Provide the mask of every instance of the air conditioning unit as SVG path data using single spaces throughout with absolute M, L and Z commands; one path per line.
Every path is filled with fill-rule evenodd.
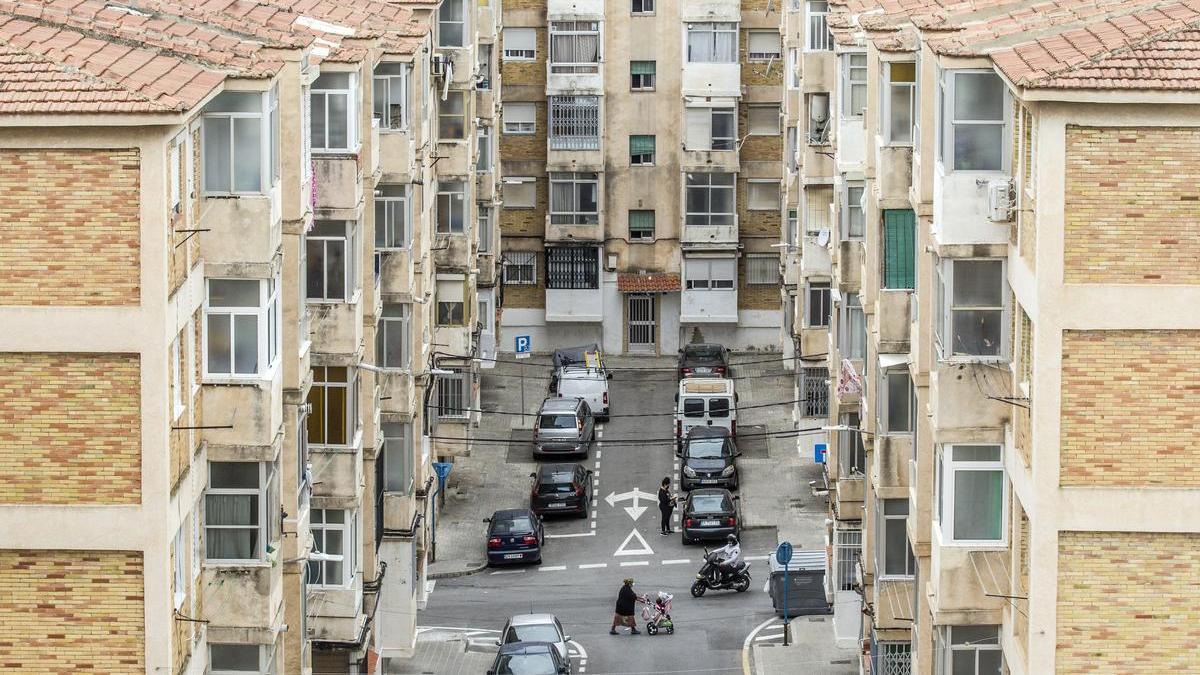
M 1012 220 L 1015 197 L 1012 179 L 989 180 L 987 184 L 988 206 L 988 219 L 993 222 L 1007 222 Z
M 441 54 L 432 54 L 430 62 L 431 75 L 438 78 L 446 77 L 453 67 L 452 62 L 449 56 Z

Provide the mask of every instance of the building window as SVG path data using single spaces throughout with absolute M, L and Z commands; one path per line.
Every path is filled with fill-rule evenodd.
M 588 247 L 552 247 L 546 249 L 546 289 L 599 289 L 599 249 Z
M 172 559 L 173 575 L 172 583 L 173 593 L 173 608 L 177 611 L 181 609 L 188 594 L 188 571 L 189 567 L 187 557 L 189 529 L 187 518 L 179 526 L 173 539 L 170 555 Z
M 815 93 L 807 96 L 806 100 L 808 104 L 808 121 L 807 136 L 809 145 L 825 145 L 829 144 L 831 126 L 829 118 L 830 98 L 828 93 Z
M 1006 287 L 1004 261 L 993 259 L 960 259 L 946 261 L 940 266 L 936 266 L 939 316 L 935 326 L 935 336 L 943 358 L 963 356 L 993 359 L 1002 358 L 1005 352 L 1007 321 Z
M 936 633 L 935 658 L 937 662 L 934 672 L 958 675 L 993 675 L 1004 671 L 1002 650 L 999 641 L 999 630 L 997 626 L 938 626 Z
M 885 77 L 881 127 L 886 143 L 894 145 L 912 145 L 912 131 L 915 114 L 916 65 L 912 62 L 893 62 L 884 64 Z
M 801 61 L 800 50 L 795 48 L 790 48 L 788 54 L 788 63 L 785 75 L 787 83 L 788 89 L 800 89 L 802 81 Z
M 687 63 L 736 63 L 738 46 L 737 31 L 737 23 L 729 22 L 699 22 L 687 24 Z
M 631 7 L 631 14 L 652 14 L 655 10 L 655 4 L 654 0 L 632 0 Z
M 265 529 L 269 514 L 276 513 L 268 508 L 269 491 L 275 489 L 277 503 L 278 477 L 273 464 L 256 462 L 209 462 L 209 478 L 205 498 L 204 523 L 205 527 L 206 559 L 210 561 L 249 561 L 261 559 L 264 555 L 266 540 L 272 534 Z
M 842 116 L 846 118 L 861 117 L 866 106 L 867 86 L 867 55 L 863 53 L 851 53 L 842 55 Z
M 685 289 L 690 290 L 734 290 L 736 281 L 736 258 L 686 258 L 684 262 L 685 278 Z
M 468 373 L 454 373 L 450 375 L 438 375 L 436 394 L 436 409 L 437 417 L 441 419 L 450 418 L 466 418 L 469 412 L 467 408 L 468 394 Z
M 567 173 L 551 173 L 550 178 L 550 215 L 552 224 L 576 225 L 599 224 L 598 201 L 598 173 L 589 173 L 569 172 Z
M 248 376 L 263 375 L 274 366 L 281 346 L 278 286 L 278 280 L 208 279 L 205 309 L 205 376 Z
M 780 204 L 780 188 L 778 180 L 772 179 L 768 180 L 751 180 L 747 182 L 747 208 L 751 210 L 762 210 L 779 212 Z
M 503 43 L 503 58 L 507 61 L 528 61 L 536 59 L 536 28 L 513 28 L 504 28 L 502 33 Z
M 872 671 L 884 675 L 912 675 L 911 654 L 911 642 L 895 642 L 873 639 L 872 642 L 875 653 L 876 665 Z
M 829 12 L 828 0 L 808 0 L 806 4 L 806 12 L 807 16 L 805 45 L 807 51 L 828 51 L 833 49 L 833 39 L 827 24 L 827 16 Z
M 464 181 L 439 181 L 436 199 L 437 219 L 437 234 L 460 234 L 464 232 L 466 198 L 465 193 L 466 185 Z
M 436 283 L 437 321 L 437 326 L 465 326 L 465 295 L 464 288 L 466 279 L 456 276 L 438 278 Z
M 814 282 L 810 281 L 806 285 L 805 295 L 806 299 L 806 326 L 810 328 L 828 327 L 830 322 L 831 308 L 831 301 L 830 282 Z
M 534 103 L 527 103 L 511 102 L 503 104 L 503 130 L 505 134 L 518 135 L 531 135 L 536 133 L 536 108 Z
M 536 285 L 537 281 L 536 266 L 536 253 L 525 251 L 509 251 L 504 254 L 503 276 L 505 284 L 516 285 Z
M 376 364 L 388 368 L 408 368 L 410 364 L 410 312 L 409 305 L 385 303 L 382 307 L 382 312 L 376 334 Z
M 839 328 L 841 358 L 860 360 L 865 359 L 866 345 L 866 335 L 863 311 L 857 293 L 851 293 L 846 296 L 842 306 L 843 311 Z
M 908 534 L 907 530 L 908 512 L 908 500 L 876 500 L 878 529 L 875 548 L 877 559 L 875 563 L 875 572 L 882 578 L 897 578 L 904 579 L 911 578 L 917 567 L 912 556 L 912 549 L 908 548 Z
M 383 481 L 383 489 L 388 492 L 410 494 L 414 483 L 412 434 L 410 424 L 404 423 L 385 422 L 381 424 L 384 444 L 383 457 L 384 462 Z
M 695 151 L 719 150 L 728 151 L 735 149 L 737 128 L 735 110 L 731 108 L 687 107 L 685 111 L 685 149 Z
M 834 553 L 834 567 L 835 577 L 833 581 L 835 590 L 846 591 L 855 590 L 856 582 L 856 566 L 862 554 L 862 532 L 860 523 L 838 523 L 838 527 L 834 531 L 835 536 Z
M 358 260 L 357 227 L 354 221 L 335 221 L 317 220 L 306 237 L 307 299 L 315 301 L 324 302 L 352 300 L 358 288 Z
M 475 76 L 475 90 L 487 91 L 491 89 L 492 57 L 492 44 L 478 44 L 478 57 L 477 68 Z
M 312 407 L 307 422 L 308 439 L 312 445 L 325 446 L 350 446 L 354 444 L 359 425 L 358 420 L 358 381 L 354 370 L 343 366 L 312 366 L 312 381 L 307 401 Z
M 655 147 L 656 137 L 653 135 L 631 135 L 629 138 L 630 150 L 630 164 L 643 166 L 648 165 L 653 165 L 655 158 Z
M 355 144 L 353 135 L 354 109 L 354 81 L 352 73 L 327 73 L 319 76 L 313 83 L 310 90 L 310 106 L 312 117 L 310 124 L 310 139 L 312 151 L 349 151 Z
M 177 337 L 171 342 L 169 354 L 171 379 L 170 384 L 170 390 L 172 405 L 172 420 L 178 420 L 185 411 L 182 354 L 180 341 L 186 338 L 186 334 Z
M 911 379 L 907 367 L 899 367 L 888 369 L 880 369 L 880 382 L 877 395 L 877 425 L 882 433 L 911 433 L 914 428 L 914 418 L 915 408 L 913 399 L 914 395 Z
M 864 201 L 865 189 L 863 182 L 847 182 L 844 193 L 845 199 L 842 212 L 842 240 L 857 240 L 864 238 L 865 228 Z
M 804 417 L 818 417 L 823 418 L 827 416 L 828 412 L 829 373 L 827 367 L 803 367 L 802 372 L 803 412 Z
M 651 210 L 629 210 L 629 236 L 630 240 L 653 240 L 655 236 L 655 211 Z
M 698 226 L 720 225 L 727 226 L 735 224 L 735 175 L 728 173 L 712 173 L 692 172 L 686 174 L 685 225 Z
M 749 30 L 748 35 L 747 58 L 751 61 L 767 61 L 781 58 L 781 44 L 779 32 L 772 30 Z
M 745 259 L 746 267 L 746 284 L 751 285 L 779 285 L 780 281 L 779 268 L 779 256 L 775 254 L 748 254 Z
M 858 412 L 850 412 L 840 414 L 839 423 L 841 429 L 837 433 L 839 474 L 841 477 L 860 476 L 865 472 L 866 464 L 865 448 L 859 428 L 860 418 Z
M 438 101 L 438 140 L 460 140 L 465 138 L 465 91 L 448 91 L 445 99 Z
M 374 200 L 375 208 L 375 249 L 407 249 L 409 245 L 408 217 L 409 213 L 407 185 L 389 184 L 382 184 L 377 187 Z
M 916 221 L 915 214 L 911 209 L 883 210 L 883 287 L 889 289 L 913 289 L 915 285 L 915 229 Z
M 785 153 L 785 160 L 788 171 L 793 173 L 798 170 L 798 159 L 797 155 L 798 145 L 798 127 L 794 126 L 786 126 Z
M 651 91 L 655 89 L 656 83 L 656 61 L 632 61 L 630 65 L 631 79 L 631 90 L 636 91 Z
M 481 125 L 476 128 L 476 147 L 477 153 L 476 172 L 491 172 L 493 163 L 491 136 L 491 127 Z
M 254 644 L 209 644 L 209 675 L 272 675 L 276 674 L 274 651 L 272 647 Z
M 1008 136 L 1006 129 L 1007 94 L 1003 81 L 993 71 L 947 71 L 942 82 L 943 117 L 945 121 L 939 145 L 939 157 L 950 170 L 985 171 L 1006 171 L 1008 159 L 1005 149 Z
M 480 202 L 477 206 L 477 226 L 478 248 L 478 253 L 490 253 L 492 248 L 492 207 Z
M 202 182 L 206 193 L 219 194 L 251 194 L 264 192 L 266 188 L 263 177 L 264 164 L 275 160 L 265 156 L 271 154 L 270 130 L 264 130 L 266 98 L 261 92 L 222 92 L 205 107 L 202 120 Z
M 780 109 L 778 104 L 767 104 L 765 105 L 749 105 L 747 110 L 748 116 L 748 134 L 753 135 L 761 135 L 778 136 L 780 132 Z
M 600 47 L 599 22 L 593 21 L 567 21 L 550 23 L 551 73 L 572 74 L 591 74 L 598 73 L 601 56 Z
M 354 579 L 355 569 L 354 557 L 357 537 L 354 511 L 339 509 L 321 509 L 313 508 L 310 514 L 310 527 L 313 543 L 313 552 L 320 555 L 319 559 L 309 559 L 307 581 L 311 586 L 326 587 L 348 587 Z
M 380 63 L 375 68 L 373 78 L 373 115 L 379 122 L 379 128 L 397 130 L 406 128 L 408 116 L 408 85 L 409 65 L 400 63 Z
M 504 207 L 514 209 L 534 208 L 536 204 L 536 179 L 531 177 L 505 177 L 502 192 Z
M 466 0 L 444 0 L 438 9 L 437 27 L 439 47 L 462 47 L 466 46 L 467 33 L 466 28 Z
M 592 150 L 599 149 L 600 139 L 600 98 L 596 96 L 550 96 L 549 101 L 549 148 L 555 150 Z
M 798 213 L 797 209 L 787 209 L 786 225 L 787 229 L 786 233 L 787 239 L 787 243 L 791 246 L 797 246 L 799 242 L 799 228 Z
M 948 543 L 959 543 L 991 545 L 1004 542 L 1008 515 L 1005 508 L 1007 488 L 1004 473 L 1002 445 L 946 445 L 939 448 L 936 481 L 936 516 L 943 539 Z

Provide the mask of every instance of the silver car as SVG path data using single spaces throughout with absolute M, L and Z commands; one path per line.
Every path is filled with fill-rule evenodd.
M 517 642 L 543 642 L 553 644 L 564 662 L 570 663 L 567 643 L 571 640 L 571 636 L 565 635 L 561 624 L 553 614 L 524 614 L 512 616 L 506 623 L 499 640 L 499 646 Z
M 547 398 L 542 404 L 535 420 L 533 438 L 534 447 L 533 452 L 535 458 L 570 455 L 586 457 L 591 445 L 595 438 L 595 419 L 588 403 L 581 398 Z

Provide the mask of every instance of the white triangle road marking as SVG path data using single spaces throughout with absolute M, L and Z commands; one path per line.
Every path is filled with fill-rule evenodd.
M 635 527 L 621 544 L 613 556 L 646 555 L 653 555 L 654 552 L 640 533 Z M 627 548 L 635 538 L 642 546 L 638 549 L 631 549 Z

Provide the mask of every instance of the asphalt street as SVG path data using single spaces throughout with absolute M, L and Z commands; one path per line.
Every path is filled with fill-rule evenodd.
M 774 527 L 743 530 L 743 553 L 751 562 L 754 581 L 749 592 L 715 591 L 695 600 L 688 591 L 702 560 L 702 546 L 683 546 L 678 535 L 659 535 L 659 514 L 653 497 L 662 478 L 669 475 L 674 485 L 679 481 L 672 444 L 622 444 L 623 440 L 671 437 L 675 382 L 671 371 L 619 370 L 610 384 L 613 418 L 600 427 L 600 446 L 592 451 L 585 464 L 595 472 L 595 500 L 590 519 L 546 519 L 547 544 L 541 566 L 490 569 L 468 577 L 439 580 L 421 617 L 421 625 L 483 629 L 498 629 L 510 615 L 527 612 L 552 612 L 582 649 L 574 662 L 577 673 L 742 673 L 742 640 L 772 615 L 769 598 L 763 592 L 767 556 L 777 544 Z M 651 595 L 663 590 L 674 595 L 675 635 L 608 635 L 616 594 L 625 577 L 635 577 L 637 592 Z M 521 446 L 504 468 L 527 475 L 530 469 L 529 448 Z M 526 494 L 513 494 L 513 506 L 527 501 Z M 532 396 L 526 405 L 534 409 L 541 397 Z M 622 416 L 664 412 L 661 416 L 626 417 Z

